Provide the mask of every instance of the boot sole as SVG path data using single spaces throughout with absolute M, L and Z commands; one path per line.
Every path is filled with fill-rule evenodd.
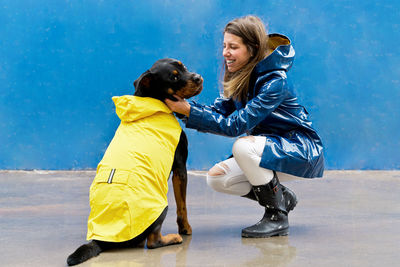
M 247 233 L 242 231 L 242 237 L 247 238 L 262 238 L 278 236 L 287 236 L 289 232 L 289 231 L 288 227 L 287 229 L 282 229 L 278 231 L 276 231 L 269 233 Z

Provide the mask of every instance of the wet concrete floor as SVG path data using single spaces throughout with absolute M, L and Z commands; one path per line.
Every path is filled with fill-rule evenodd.
M 107 266 L 281 266 L 400 266 L 400 171 L 326 171 L 323 179 L 303 180 L 292 181 L 284 184 L 296 192 L 300 204 L 289 214 L 290 226 L 290 236 L 255 239 L 241 238 L 241 229 L 258 221 L 263 215 L 262 207 L 248 199 L 218 193 L 207 187 L 203 172 L 191 172 L 188 185 L 188 213 L 193 232 L 193 236 L 185 236 L 183 244 L 150 250 L 141 248 L 136 248 L 106 252 L 78 266 L 102 267 Z M 94 176 L 94 171 L 0 171 L 0 266 L 66 266 L 66 257 L 85 241 L 86 233 L 86 222 L 89 211 L 89 187 Z M 163 225 L 162 234 L 177 232 L 172 186 L 170 183 L 169 202 L 169 212 Z

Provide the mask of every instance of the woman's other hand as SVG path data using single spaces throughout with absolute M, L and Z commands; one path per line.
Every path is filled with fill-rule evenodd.
M 177 101 L 173 101 L 169 99 L 165 99 L 165 102 L 166 104 L 172 111 L 186 116 L 189 117 L 190 111 L 190 104 L 184 99 L 176 95 L 172 95 L 177 99 Z

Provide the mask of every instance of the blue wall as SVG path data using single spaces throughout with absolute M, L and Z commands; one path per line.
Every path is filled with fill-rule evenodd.
M 110 141 L 119 122 L 115 114 L 111 97 L 115 95 L 132 94 L 132 82 L 158 58 L 173 57 L 182 60 L 190 69 L 200 73 L 205 79 L 205 88 L 197 100 L 209 104 L 218 94 L 218 79 L 220 74 L 222 31 L 225 24 L 234 17 L 255 14 L 264 19 L 270 32 L 284 33 L 292 39 L 297 54 L 294 66 L 289 74 L 301 101 L 307 108 L 326 146 L 326 165 L 328 169 L 400 169 L 400 122 L 399 118 L 400 88 L 400 2 L 396 0 L 388 1 L 357 0 L 351 1 L 301 1 L 297 0 L 275 1 L 184 1 L 161 1 L 39 0 L 2 0 L 0 7 L 0 169 L 82 169 L 95 168 Z M 229 154 L 234 139 L 215 136 L 187 130 L 190 146 L 189 169 L 206 169 Z

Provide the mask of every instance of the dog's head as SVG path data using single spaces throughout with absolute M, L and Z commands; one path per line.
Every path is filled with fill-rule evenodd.
M 155 62 L 151 68 L 142 74 L 138 79 L 134 81 L 135 91 L 134 95 L 144 97 L 152 97 L 163 101 L 167 98 L 173 100 L 177 100 L 172 96 L 175 94 L 182 98 L 189 98 L 198 94 L 202 91 L 203 85 L 203 79 L 198 73 L 189 72 L 182 62 L 175 59 L 165 58 L 166 59 L 161 59 Z

